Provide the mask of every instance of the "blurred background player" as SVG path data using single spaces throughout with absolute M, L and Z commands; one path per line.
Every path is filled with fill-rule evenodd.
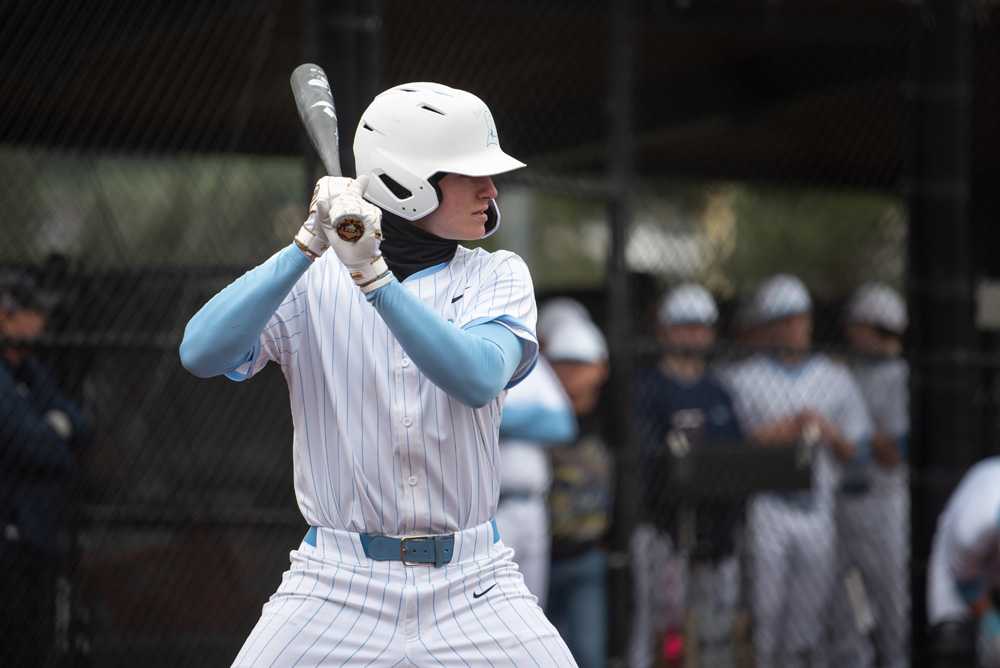
M 545 355 L 545 339 L 539 334 L 541 349 L 536 366 L 522 382 L 510 390 L 505 401 L 500 429 L 501 445 L 500 455 L 501 485 L 496 519 L 505 544 L 514 550 L 514 555 L 528 588 L 538 599 L 540 606 L 545 607 L 548 591 L 548 576 L 550 564 L 550 541 L 548 511 L 546 499 L 551 481 L 551 472 L 547 448 L 574 441 L 577 435 L 577 421 L 570 400 Z M 550 328 L 553 321 L 551 310 L 544 307 L 539 312 L 539 322 Z M 585 312 L 574 311 L 573 317 L 587 317 Z
M 873 422 L 870 457 L 847 469 L 852 473 L 846 476 L 836 503 L 839 572 L 843 575 L 856 568 L 864 588 L 864 598 L 853 602 L 846 587 L 836 587 L 835 622 L 831 629 L 834 665 L 865 666 L 905 666 L 909 664 L 909 593 L 908 483 L 905 460 L 909 426 L 908 366 L 901 357 L 902 337 L 907 325 L 906 306 L 897 292 L 884 284 L 870 283 L 859 287 L 848 303 L 845 320 L 846 336 L 852 352 L 851 369 L 864 398 Z M 866 625 L 874 624 L 872 644 Z M 870 614 L 857 607 L 870 607 Z
M 951 496 L 938 520 L 927 575 L 927 612 L 939 666 L 973 666 L 972 655 L 976 657 L 975 665 L 985 668 L 1000 668 L 1000 457 L 994 456 L 981 461 L 969 470 Z
M 718 313 L 714 299 L 702 286 L 686 283 L 664 296 L 658 311 L 658 337 L 665 351 L 655 365 L 639 371 L 634 392 L 636 428 L 640 439 L 645 517 L 632 539 L 635 614 L 630 645 L 630 666 L 649 667 L 656 660 L 679 660 L 678 656 L 662 656 L 680 649 L 687 600 L 695 603 L 691 615 L 696 620 L 697 638 L 688 639 L 697 649 L 702 665 L 723 667 L 733 665 L 731 637 L 739 596 L 739 572 L 734 533 L 741 513 L 738 507 L 701 505 L 694 512 L 695 541 L 682 554 L 678 534 L 678 498 L 665 485 L 662 454 L 670 438 L 682 435 L 692 447 L 739 442 L 743 437 L 728 390 L 706 369 L 706 358 L 715 343 L 715 329 Z
M 31 344 L 45 332 L 48 306 L 29 275 L 18 272 L 0 278 L 0 398 L 0 524 L 4 533 L 0 539 L 0 590 L 5 595 L 0 620 L 0 666 L 42 666 L 54 645 L 56 580 L 69 544 L 65 529 L 67 499 L 79 452 L 89 439 L 89 425 L 76 403 L 64 395 L 54 374 L 32 353 Z
M 599 668 L 605 665 L 607 628 L 606 580 L 607 557 L 603 541 L 609 524 L 611 505 L 612 462 L 601 433 L 598 406 L 602 388 L 608 377 L 608 359 L 606 343 L 600 330 L 590 319 L 572 316 L 555 319 L 544 331 L 547 356 L 555 373 L 564 387 L 579 422 L 579 438 L 574 444 L 551 449 L 553 481 L 549 496 L 552 548 L 550 587 L 547 613 L 581 667 Z
M 839 462 L 850 462 L 862 451 L 871 434 L 871 424 L 861 393 L 847 369 L 822 355 L 811 353 L 812 335 L 811 299 L 801 280 L 781 273 L 763 282 L 755 294 L 754 312 L 760 323 L 762 342 L 771 347 L 771 352 L 756 354 L 730 368 L 726 374 L 740 420 L 751 441 L 762 447 L 785 447 L 804 439 L 819 442 L 813 465 L 813 485 L 809 491 L 757 494 L 749 505 L 747 538 L 751 561 L 751 602 L 753 614 L 754 651 L 758 668 L 814 665 L 823 660 L 822 631 L 835 574 L 834 494 L 839 476 Z

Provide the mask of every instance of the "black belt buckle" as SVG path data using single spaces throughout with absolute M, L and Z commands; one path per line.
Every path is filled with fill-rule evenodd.
M 415 536 L 400 538 L 400 561 L 405 565 L 431 564 L 436 567 L 440 567 L 450 562 L 451 556 L 448 544 L 450 538 L 453 544 L 454 537 L 449 535 L 430 535 L 426 536 Z M 407 558 L 407 543 L 416 543 L 411 551 L 419 553 L 417 558 Z M 425 549 L 420 550 L 421 546 Z

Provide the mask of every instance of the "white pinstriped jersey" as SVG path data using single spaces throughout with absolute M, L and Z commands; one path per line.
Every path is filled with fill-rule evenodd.
M 950 619 L 962 619 L 970 616 L 969 606 L 963 601 L 956 584 L 960 581 L 980 580 L 982 587 L 1000 590 L 1000 457 L 990 457 L 972 467 L 956 488 L 938 519 L 928 570 L 928 614 L 931 624 Z
M 851 369 L 864 397 L 875 427 L 890 437 L 898 439 L 908 435 L 910 428 L 909 405 L 909 367 L 904 359 L 892 359 L 856 364 Z M 907 467 L 905 461 L 890 471 L 884 469 L 872 458 L 867 465 L 873 492 L 905 491 Z
M 493 517 L 500 488 L 498 430 L 505 391 L 482 408 L 473 409 L 440 390 L 415 366 L 333 253 L 328 253 L 309 267 L 261 333 L 258 357 L 237 371 L 253 376 L 270 360 L 280 364 L 288 385 L 294 429 L 293 448 L 295 493 L 301 513 L 311 526 L 388 535 L 443 533 L 474 527 Z M 511 382 L 517 382 L 530 370 L 538 351 L 535 335 L 536 307 L 530 274 L 521 257 L 509 252 L 459 247 L 451 263 L 410 275 L 402 285 L 438 314 L 462 328 L 496 319 L 522 340 L 524 354 Z
M 858 387 L 845 367 L 822 355 L 813 355 L 797 366 L 785 366 L 768 355 L 758 354 L 726 370 L 724 378 L 733 390 L 735 406 L 745 430 L 749 432 L 763 425 L 792 415 L 804 409 L 814 409 L 837 427 L 846 439 L 858 443 L 870 438 L 872 430 L 870 418 Z M 820 502 L 831 505 L 838 478 L 838 469 L 827 447 L 820 449 L 814 476 L 814 486 Z
M 545 449 L 547 444 L 516 439 L 503 439 L 501 453 L 502 488 L 504 492 L 525 492 L 543 494 L 549 489 L 551 479 L 548 455 Z M 524 381 L 510 391 L 504 408 L 538 405 L 548 409 L 572 411 L 570 401 L 562 385 L 551 366 L 541 354 L 536 366 Z

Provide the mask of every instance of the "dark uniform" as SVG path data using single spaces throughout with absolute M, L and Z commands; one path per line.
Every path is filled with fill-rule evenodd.
M 659 366 L 640 370 L 634 391 L 635 417 L 640 444 L 644 520 L 634 535 L 632 548 L 636 589 L 636 616 L 631 657 L 633 665 L 642 666 L 652 663 L 654 641 L 666 632 L 681 633 L 689 600 L 697 623 L 698 649 L 703 665 L 724 665 L 731 652 L 729 641 L 739 595 L 739 572 L 735 549 L 735 533 L 742 516 L 741 504 L 705 501 L 692 508 L 684 508 L 678 494 L 669 487 L 671 477 L 669 446 L 680 438 L 692 448 L 741 442 L 744 438 L 728 392 L 710 372 L 689 384 L 666 374 Z M 690 530 L 682 536 L 680 528 L 682 513 Z
M 35 358 L 26 355 L 16 365 L 6 355 L 0 355 L 0 532 L 0 589 L 4 594 L 0 615 L 0 666 L 37 666 L 43 664 L 53 645 L 55 622 L 55 585 L 61 557 L 65 555 L 68 544 L 64 523 L 68 488 L 75 468 L 75 452 L 84 442 L 89 429 L 77 406 L 62 394 L 53 375 Z

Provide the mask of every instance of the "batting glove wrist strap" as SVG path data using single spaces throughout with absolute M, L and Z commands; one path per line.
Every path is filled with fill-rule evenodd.
M 390 282 L 395 277 L 388 268 L 383 258 L 379 256 L 366 265 L 358 267 L 348 267 L 352 278 L 362 291 L 363 293 L 367 294 L 374 291 Z
M 316 221 L 316 215 L 310 214 L 309 218 L 305 221 L 295 236 L 294 241 L 301 251 L 311 259 L 315 260 L 319 257 L 330 247 L 323 230 Z

